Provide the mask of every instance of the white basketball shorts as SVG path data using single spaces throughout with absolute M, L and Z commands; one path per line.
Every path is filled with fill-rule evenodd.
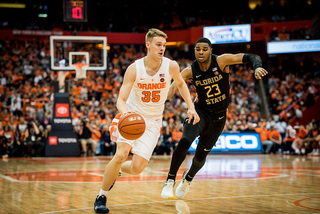
M 146 128 L 144 133 L 139 139 L 135 140 L 128 140 L 122 137 L 120 133 L 116 129 L 117 139 L 117 143 L 121 142 L 129 144 L 132 146 L 132 153 L 136 155 L 138 155 L 144 158 L 149 161 L 157 144 L 160 135 L 162 124 L 162 116 L 158 117 L 154 117 L 148 118 L 144 117 L 146 124 Z

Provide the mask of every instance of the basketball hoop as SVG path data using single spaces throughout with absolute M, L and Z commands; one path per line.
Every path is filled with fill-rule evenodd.
M 79 79 L 86 79 L 86 77 L 87 69 L 89 65 L 85 63 L 74 63 L 73 65 L 72 63 L 72 67 L 75 69 L 76 73 L 76 77 L 74 78 Z

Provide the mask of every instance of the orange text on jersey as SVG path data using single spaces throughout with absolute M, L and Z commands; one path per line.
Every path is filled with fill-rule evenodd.
M 166 82 L 162 82 L 164 83 L 138 83 L 137 85 L 140 89 L 147 90 L 162 89 L 166 87 Z

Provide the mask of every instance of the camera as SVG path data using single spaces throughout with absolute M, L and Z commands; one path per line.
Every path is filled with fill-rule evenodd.
M 83 117 L 81 120 L 82 125 L 85 126 L 87 122 L 88 123 L 89 122 L 89 118 L 87 117 Z
M 28 129 L 33 128 L 33 122 L 31 120 L 27 125 Z

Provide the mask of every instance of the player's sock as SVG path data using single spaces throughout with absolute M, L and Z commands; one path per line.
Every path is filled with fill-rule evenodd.
M 107 196 L 108 191 L 106 191 L 102 189 L 100 189 L 99 196 L 103 195 Z
M 168 173 L 167 180 L 171 179 L 175 181 L 176 175 L 177 174 L 172 174 Z
M 191 182 L 193 180 L 193 176 L 192 178 L 188 173 L 185 178 L 185 180 Z

